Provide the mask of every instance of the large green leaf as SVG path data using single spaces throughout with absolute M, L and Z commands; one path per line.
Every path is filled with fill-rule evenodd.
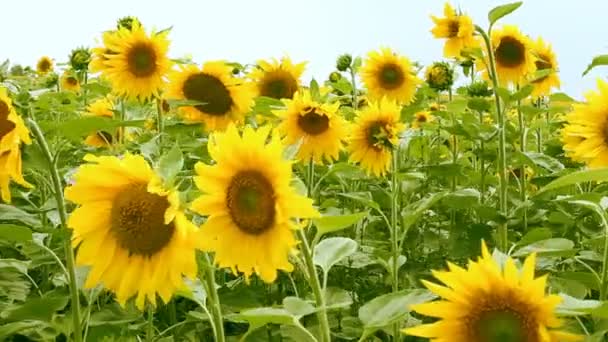
M 592 61 L 587 67 L 582 74 L 584 76 L 588 73 L 594 68 L 598 66 L 603 66 L 608 65 L 608 55 L 598 55 L 600 56 L 595 56 L 592 60 Z
M 531 253 L 536 253 L 542 256 L 551 256 L 555 257 L 560 256 L 572 256 L 576 254 L 576 250 L 574 248 L 574 243 L 570 240 L 562 238 L 551 238 L 549 239 L 543 240 L 532 243 L 525 246 L 516 251 L 513 255 L 516 256 L 525 256 Z
M 537 192 L 540 193 L 566 186 L 577 184 L 582 182 L 595 181 L 604 181 L 608 180 L 608 168 L 600 168 L 596 169 L 591 169 L 583 170 L 571 173 L 563 176 L 553 181 L 542 188 Z
M 313 223 L 314 223 L 317 229 L 315 240 L 317 240 L 325 234 L 336 231 L 344 229 L 355 224 L 365 217 L 369 212 L 361 212 L 359 213 L 350 214 L 344 215 L 325 215 L 321 217 L 313 219 Z
M 2 312 L 2 318 L 10 322 L 29 320 L 36 320 L 50 322 L 54 314 L 65 307 L 68 302 L 68 298 L 66 294 L 65 296 L 53 296 L 37 298 L 29 298 L 23 305 L 14 305 Z
M 521 6 L 523 2 L 519 1 L 520 2 L 516 2 L 498 6 L 492 9 L 488 14 L 488 19 L 491 27 L 492 26 L 493 26 L 495 22 L 507 15 L 511 13 L 517 9 Z
M 0 239 L 14 242 L 18 242 L 31 241 L 32 237 L 32 232 L 29 228 L 22 226 L 10 224 L 0 224 Z
M 184 163 L 183 153 L 176 143 L 168 152 L 161 157 L 159 162 L 158 169 L 160 175 L 168 187 L 172 186 L 174 181 L 176 177 L 183 167 Z
M 321 267 L 326 274 L 328 273 L 331 268 L 337 263 L 355 253 L 358 247 L 357 242 L 351 239 L 342 237 L 332 237 L 322 241 L 315 247 L 313 259 L 315 264 Z
M 17 221 L 22 223 L 28 226 L 34 227 L 39 225 L 39 219 L 34 215 L 28 213 L 16 207 L 4 204 L 0 204 L 0 220 L 5 221 Z
M 403 320 L 410 311 L 410 305 L 429 301 L 437 297 L 429 291 L 422 289 L 415 289 L 413 290 L 406 290 L 394 293 L 385 294 L 375 298 L 362 306 L 359 310 L 359 318 L 364 326 L 366 336 L 381 328 L 385 327 L 393 323 Z

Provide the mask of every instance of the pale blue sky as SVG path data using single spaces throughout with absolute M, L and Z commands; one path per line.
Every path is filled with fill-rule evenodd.
M 296 61 L 309 60 L 305 80 L 323 79 L 333 70 L 335 57 L 344 52 L 360 55 L 385 44 L 414 60 L 427 64 L 442 57 L 442 41 L 433 39 L 430 31 L 432 24 L 429 14 L 442 15 L 444 0 L 296 0 L 247 0 L 199 1 L 117 0 L 90 1 L 74 0 L 21 0 L 3 2 L 0 30 L 3 34 L 0 60 L 8 58 L 19 63 L 34 65 L 38 57 L 46 54 L 59 61 L 65 61 L 72 47 L 83 45 L 93 46 L 101 31 L 113 27 L 117 18 L 127 15 L 136 15 L 149 27 L 164 28 L 172 25 L 170 56 L 177 58 L 191 53 L 196 62 L 213 59 L 228 59 L 245 63 L 268 57 L 279 57 L 286 53 Z M 608 0 L 557 1 L 540 0 L 527 0 L 518 11 L 503 19 L 503 23 L 517 24 L 526 33 L 534 38 L 539 35 L 552 43 L 557 53 L 560 66 L 563 90 L 576 97 L 580 97 L 584 91 L 595 87 L 595 79 L 608 74 L 608 67 L 595 70 L 583 78 L 581 73 L 594 55 L 608 52 L 608 28 L 605 15 L 608 11 Z M 485 27 L 487 23 L 487 11 L 496 5 L 508 2 L 495 0 L 459 0 L 451 3 L 471 15 L 475 22 Z

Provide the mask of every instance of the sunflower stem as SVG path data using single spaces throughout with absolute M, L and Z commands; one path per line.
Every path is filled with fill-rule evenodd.
M 507 220 L 508 212 L 507 181 L 506 158 L 506 142 L 505 119 L 498 90 L 498 77 L 496 69 L 494 53 L 489 38 L 490 30 L 487 34 L 483 29 L 476 25 L 475 29 L 482 37 L 488 52 L 489 68 L 490 77 L 492 81 L 493 90 L 495 101 L 499 134 L 498 168 L 499 176 L 499 205 L 500 211 L 503 217 L 498 228 L 497 240 L 499 249 L 505 253 L 508 249 L 508 231 Z
M 398 167 L 399 149 L 397 145 L 392 153 L 391 178 L 391 220 L 390 220 L 392 252 L 392 269 L 391 273 L 392 279 L 392 292 L 395 293 L 399 291 L 399 276 L 398 272 L 399 268 L 399 264 L 398 260 L 400 255 L 399 244 L 398 210 L 398 198 L 399 194 L 397 177 Z M 398 341 L 400 334 L 400 322 L 393 323 L 393 341 Z
M 147 309 L 147 323 L 146 328 L 147 326 L 146 333 L 146 341 L 148 342 L 152 342 L 154 339 L 154 324 L 153 320 L 154 316 L 154 308 L 150 305 Z
M 211 318 L 215 327 L 214 331 L 215 335 L 215 342 L 225 342 L 225 336 L 223 322 L 223 317 L 219 297 L 216 286 L 215 279 L 215 268 L 210 259 L 208 254 L 205 253 L 202 259 L 205 263 L 204 267 L 205 274 L 204 279 L 207 284 L 207 290 L 209 295 L 211 310 Z
M 324 295 L 319 279 L 313 259 L 313 248 L 315 247 L 310 245 L 304 229 L 300 228 L 297 232 L 300 243 L 302 254 L 304 258 L 306 268 L 307 278 L 312 289 L 316 305 L 318 309 L 317 316 L 320 326 L 321 342 L 331 342 L 331 336 Z M 308 177 L 307 192 L 309 197 L 312 198 L 312 192 L 314 185 L 314 162 L 311 157 L 308 166 Z
M 124 98 L 120 98 L 120 120 L 121 124 L 125 122 L 126 116 L 126 111 L 125 107 Z M 118 137 L 119 143 L 122 145 L 124 142 L 125 128 L 126 127 L 123 126 L 119 127 L 119 133 L 120 133 Z
M 485 144 L 483 140 L 483 138 L 480 142 L 480 178 L 481 176 L 480 183 L 480 203 L 483 205 L 485 201 L 485 155 Z M 483 116 L 483 112 L 479 111 L 479 119 L 480 125 L 482 125 L 484 120 Z
M 162 154 L 163 139 L 164 129 L 164 125 L 162 109 L 162 100 L 159 98 L 156 99 L 157 119 L 157 129 L 159 137 L 158 139 L 159 146 Z
M 527 198 L 527 189 L 526 168 L 523 164 L 520 169 L 520 199 L 523 205 L 523 220 L 524 232 L 526 232 L 528 227 L 527 210 L 526 204 Z M 523 113 L 521 109 L 521 100 L 517 100 L 517 108 L 518 118 L 520 133 L 520 150 L 522 154 L 526 154 L 526 147 L 527 141 L 526 137 L 527 133 L 525 125 L 525 119 Z M 517 88 L 519 91 L 519 84 Z
M 356 89 L 356 75 L 355 71 L 352 67 L 349 67 L 350 71 L 351 80 L 352 88 L 352 107 L 354 111 L 358 110 L 357 87 Z
M 87 90 L 88 78 L 88 71 L 86 70 L 84 70 L 83 75 L 83 99 L 85 109 L 88 103 L 88 97 L 87 99 L 88 94 Z
M 599 210 L 597 212 L 600 217 L 602 224 L 604 228 L 604 242 L 603 259 L 601 277 L 600 298 L 601 302 L 607 299 L 608 282 L 608 222 L 605 213 Z
M 61 179 L 47 142 L 41 129 L 33 119 L 26 119 L 33 134 L 43 153 L 48 167 L 51 174 L 51 178 L 53 185 L 55 199 L 57 203 L 57 209 L 59 214 L 61 229 L 70 232 L 68 229 L 68 220 L 63 193 L 63 187 Z M 71 244 L 71 238 L 67 237 L 64 241 L 64 249 L 66 257 L 66 268 L 68 272 L 68 278 L 71 301 L 73 332 L 73 341 L 78 342 L 82 342 L 82 333 L 80 309 L 79 292 L 76 278 L 74 256 Z

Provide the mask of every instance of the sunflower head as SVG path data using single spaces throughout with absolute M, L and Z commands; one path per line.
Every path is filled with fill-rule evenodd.
M 342 54 L 337 58 L 336 63 L 336 69 L 339 71 L 343 72 L 347 70 L 351 67 L 353 60 L 351 55 L 349 54 Z
M 192 65 L 186 65 L 180 66 L 180 70 L 175 71 L 169 76 L 170 81 L 165 95 L 167 99 L 197 101 L 201 104 L 190 106 L 183 106 L 179 108 L 181 114 L 188 123 L 203 123 L 206 129 L 210 131 L 224 129 L 232 122 L 241 122 L 253 103 L 254 93 L 251 86 L 242 79 L 233 76 L 231 66 L 222 61 L 211 61 L 205 63 L 202 68 Z
M 42 56 L 38 61 L 36 67 L 37 72 L 41 75 L 44 75 L 48 73 L 53 70 L 54 63 L 53 62 L 51 58 L 47 56 Z
M 153 97 L 158 97 L 159 92 L 164 85 L 165 77 L 171 66 L 171 62 L 167 56 L 169 41 L 167 37 L 168 32 L 147 34 L 138 22 L 134 21 L 131 30 L 124 27 L 113 33 L 104 34 L 104 42 L 106 46 L 95 51 L 98 56 L 92 63 L 92 71 L 103 71 L 103 76 L 111 83 L 115 93 L 128 98 L 143 100 Z
M 89 116 L 107 117 L 112 118 L 114 114 L 113 111 L 113 102 L 108 98 L 101 98 L 91 103 L 87 108 L 87 110 L 84 115 Z M 86 145 L 94 147 L 106 147 L 115 143 L 119 134 L 120 130 L 115 134 L 105 131 L 97 131 L 87 136 L 84 141 Z
M 471 97 L 487 97 L 492 96 L 493 92 L 489 87 L 489 86 L 488 82 L 484 80 L 479 80 L 481 81 L 476 81 L 467 86 L 466 89 L 467 95 Z
M 119 18 L 117 21 L 116 25 L 118 30 L 122 28 L 129 30 L 130 30 L 134 27 L 134 23 L 141 25 L 141 23 L 137 17 L 131 16 L 124 16 L 126 17 Z
M 80 47 L 72 50 L 69 57 L 69 63 L 72 69 L 76 71 L 84 71 L 88 70 L 88 67 L 91 60 L 91 50 L 84 47 Z
M 416 113 L 415 113 L 413 122 L 412 123 L 411 127 L 415 129 L 421 128 L 423 126 L 427 123 L 434 121 L 434 116 L 428 111 L 420 111 Z
M 61 77 L 61 89 L 67 91 L 75 92 L 79 92 L 80 90 L 80 83 L 75 73 L 69 71 L 65 71 Z
M 178 194 L 174 191 L 163 187 L 159 177 L 142 156 L 127 154 L 120 158 L 112 156 L 96 157 L 88 154 L 85 158 L 86 163 L 75 173 L 73 183 L 65 189 L 66 198 L 79 206 L 71 215 L 67 224 L 73 231 L 72 244 L 77 250 L 76 264 L 91 266 L 85 285 L 87 289 L 100 283 L 116 294 L 118 302 L 122 305 L 130 298 L 136 296 L 136 306 L 142 310 L 147 301 L 155 306 L 157 294 L 167 303 L 175 291 L 184 288 L 183 276 L 194 278 L 196 274 L 195 249 L 198 243 L 197 230 L 185 217 L 180 207 Z
M 536 57 L 535 66 L 537 71 L 545 71 L 549 73 L 530 82 L 535 86 L 531 96 L 537 97 L 549 95 L 553 88 L 559 88 L 561 84 L 559 77 L 557 73 L 558 69 L 557 60 L 556 56 L 550 44 L 545 43 L 542 38 L 539 37 L 533 45 L 533 53 Z
M 196 172 L 195 183 L 205 194 L 194 201 L 192 207 L 197 213 L 210 216 L 201 228 L 202 248 L 215 253 L 215 262 L 221 267 L 228 267 L 235 273 L 243 273 L 247 279 L 255 272 L 266 282 L 275 281 L 278 270 L 291 271 L 293 267 L 288 260 L 288 255 L 295 247 L 297 243 L 293 235 L 293 229 L 302 229 L 295 223 L 294 218 L 309 218 L 319 216 L 312 204 L 312 200 L 298 194 L 291 185 L 292 171 L 292 162 L 283 159 L 284 148 L 277 134 L 270 134 L 271 127 L 267 126 L 255 130 L 247 125 L 241 135 L 234 125 L 230 125 L 225 132 L 215 132 L 211 137 L 208 144 L 209 154 L 216 163 L 210 166 L 199 162 L 195 168 Z
M 253 80 L 257 87 L 257 91 L 258 95 L 279 99 L 291 99 L 300 86 L 300 78 L 306 66 L 306 62 L 294 64 L 289 57 L 284 57 L 279 61 L 275 59 L 268 61 L 257 61 L 257 67 L 249 74 L 249 78 Z
M 445 91 L 451 88 L 454 82 L 454 72 L 448 63 L 444 62 L 435 62 L 430 66 L 426 69 L 425 76 L 427 84 L 433 89 L 437 91 Z
M 291 145 L 301 143 L 297 155 L 298 159 L 307 160 L 313 159 L 316 163 L 321 163 L 325 160 L 332 161 L 337 159 L 349 131 L 348 123 L 338 112 L 340 102 L 326 103 L 313 100 L 311 93 L 307 90 L 302 90 L 294 95 L 293 100 L 283 100 L 287 109 L 272 112 L 281 119 L 278 129 L 284 137 L 284 144 Z
M 527 75 L 534 72 L 535 68 L 535 58 L 532 53 L 532 48 L 530 40 L 527 36 L 523 35 L 516 26 L 507 25 L 500 29 L 496 29 L 492 31 L 492 45 L 495 61 L 496 69 L 500 83 L 504 85 L 512 83 L 517 84 L 522 83 Z M 488 80 L 490 78 L 487 70 L 483 73 Z M 481 69 L 486 65 L 480 64 Z
M 401 108 L 396 103 L 385 98 L 378 102 L 372 102 L 358 113 L 353 126 L 348 145 L 348 150 L 350 154 L 349 161 L 360 164 L 363 169 L 368 173 L 377 176 L 382 176 L 389 170 L 393 151 L 399 145 L 399 136 L 405 128 L 404 124 L 400 122 L 400 118 Z
M 444 17 L 442 18 L 431 16 L 432 19 L 435 24 L 434 28 L 431 31 L 435 38 L 446 39 L 444 47 L 444 57 L 460 57 L 460 52 L 465 48 L 476 47 L 478 43 L 474 36 L 474 26 L 472 20 L 469 16 L 456 12 L 449 3 L 446 3 L 444 7 Z
M 591 168 L 608 167 L 608 83 L 598 78 L 598 91 L 591 91 L 584 95 L 587 101 L 583 103 L 578 103 L 573 105 L 573 111 L 566 115 L 566 124 L 562 131 L 562 139 L 564 151 L 573 160 L 586 163 Z
M 342 76 L 339 72 L 333 71 L 335 72 L 331 72 L 329 76 L 329 81 L 334 82 L 338 82 L 341 78 L 342 80 Z
M 409 104 L 414 98 L 415 92 L 417 87 L 421 82 L 412 70 L 412 65 L 406 57 L 398 55 L 388 48 L 383 48 L 378 51 L 373 51 L 369 53 L 360 71 L 363 82 L 367 88 L 369 97 L 378 100 L 384 97 L 405 104 Z
M 29 132 L 20 116 L 16 112 L 5 88 L 0 87 L 0 193 L 2 201 L 9 204 L 11 200 L 11 195 L 9 185 L 11 180 L 23 186 L 30 188 L 32 187 L 23 177 L 22 172 L 21 147 L 21 143 L 30 144 L 31 140 L 29 136 Z
M 439 318 L 437 322 L 413 327 L 403 330 L 406 334 L 428 338 L 434 341 L 445 340 L 463 342 L 481 342 L 498 341 L 513 342 L 528 341 L 532 342 L 575 341 L 582 340 L 579 336 L 556 330 L 562 324 L 555 314 L 556 307 L 561 301 L 561 296 L 545 294 L 546 276 L 534 277 L 535 263 L 535 254 L 526 258 L 521 269 L 517 268 L 514 260 L 509 257 L 503 266 L 496 262 L 482 241 L 482 256 L 476 262 L 470 261 L 466 269 L 448 262 L 448 271 L 434 271 L 433 274 L 443 285 L 422 281 L 427 288 L 442 298 L 438 301 L 414 305 L 410 309 L 424 315 Z

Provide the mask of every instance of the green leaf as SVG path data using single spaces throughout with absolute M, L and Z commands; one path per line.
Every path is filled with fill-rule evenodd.
M 234 316 L 235 319 L 244 320 L 250 324 L 249 331 L 250 332 L 267 324 L 289 325 L 293 325 L 298 323 L 297 319 L 289 312 L 287 310 L 278 308 L 263 307 L 261 308 L 256 308 L 242 311 Z
M 89 326 L 121 325 L 123 325 L 136 320 L 140 318 L 143 315 L 139 312 L 134 310 L 127 310 L 122 308 L 116 303 L 112 303 L 104 306 L 100 311 L 96 311 L 92 313 L 88 322 Z
M 548 228 L 537 228 L 531 230 L 524 235 L 516 245 L 517 246 L 524 246 L 542 240 L 550 239 L 552 236 L 552 230 Z
M 568 95 L 562 92 L 557 92 L 559 93 L 554 93 L 549 96 L 551 102 L 575 102 L 577 101 Z
M 39 218 L 34 215 L 28 213 L 16 207 L 9 205 L 4 204 L 0 204 L 0 219 L 3 221 L 17 221 L 22 223 L 28 226 L 34 227 L 39 225 Z
M 10 336 L 20 332 L 20 331 L 32 329 L 39 328 L 46 326 L 46 324 L 42 322 L 38 321 L 27 321 L 23 322 L 16 322 L 0 325 L 0 340 L 6 341 Z
M 358 246 L 357 242 L 351 239 L 342 237 L 332 237 L 322 241 L 315 247 L 313 259 L 314 263 L 322 268 L 326 274 L 327 274 L 334 265 L 344 259 L 356 252 Z
M 494 25 L 498 20 L 515 11 L 521 6 L 523 2 L 519 1 L 519 2 L 510 3 L 493 8 L 488 14 L 488 18 L 490 25 L 490 27 Z
M 479 202 L 480 194 L 478 190 L 471 188 L 466 188 L 462 189 L 459 189 L 454 192 L 450 193 L 446 195 L 443 202 L 449 206 L 455 208 L 469 208 L 470 206 Z
M 594 68 L 597 66 L 603 66 L 608 65 L 608 55 L 598 55 L 600 56 L 595 56 L 582 74 L 582 76 L 584 76 Z
M 518 90 L 518 91 L 511 96 L 511 100 L 514 101 L 520 101 L 528 97 L 532 92 L 534 88 L 534 86 L 530 84 L 527 84 L 527 85 Z
M 14 242 L 23 242 L 32 240 L 32 232 L 29 228 L 17 225 L 9 224 L 0 224 L 0 239 L 6 240 Z
M 334 287 L 330 287 L 325 290 L 326 307 L 328 310 L 337 309 L 345 309 L 351 306 L 353 302 L 352 298 L 349 292 L 341 288 Z
M 524 256 L 528 255 L 532 253 L 536 253 L 540 256 L 550 256 L 554 257 L 559 256 L 569 256 L 577 254 L 575 249 L 574 251 L 574 242 L 570 240 L 562 238 L 552 238 L 535 242 L 519 249 L 512 255 L 517 256 Z
M 428 290 L 420 289 L 413 289 L 382 295 L 373 299 L 362 306 L 359 310 L 358 314 L 360 319 L 364 325 L 367 334 L 396 322 L 403 320 L 410 311 L 410 305 L 417 304 L 429 301 L 437 297 Z
M 314 313 L 316 310 L 314 306 L 310 303 L 298 297 L 290 297 L 292 296 L 283 298 L 283 305 L 286 310 L 295 316 L 300 317 L 308 315 Z
M 599 182 L 608 180 L 608 168 L 600 168 L 596 169 L 591 169 L 574 172 L 563 176 L 555 180 L 548 184 L 544 187 L 539 190 L 537 194 L 558 188 L 566 186 L 572 185 L 583 182 L 593 181 L 597 181 Z
M 368 212 L 362 212 L 358 213 L 345 215 L 326 215 L 312 220 L 317 228 L 317 233 L 315 239 L 316 241 L 325 234 L 336 231 L 344 229 L 351 226 L 355 224 L 365 217 L 367 216 Z
M 602 303 L 596 300 L 583 300 L 572 297 L 562 293 L 560 295 L 563 299 L 561 303 L 556 307 L 556 313 L 563 316 L 577 316 L 586 315 L 592 312 L 600 307 Z
M 358 202 L 362 204 L 366 207 L 372 208 L 377 210 L 381 210 L 378 204 L 374 201 L 371 193 L 369 192 L 350 192 L 348 193 L 339 193 L 339 195 L 353 200 Z
M 556 172 L 560 171 L 564 169 L 564 165 L 556 159 L 547 155 L 543 153 L 533 152 L 527 152 L 523 153 L 518 151 L 515 156 L 515 157 L 520 159 L 523 164 L 531 165 L 535 167 L 539 167 L 548 171 L 552 172 Z
M 124 127 L 129 126 L 142 127 L 144 123 L 144 120 L 140 120 L 122 121 L 105 117 L 91 116 L 83 116 L 83 117 L 72 119 L 57 123 L 54 122 L 49 125 L 45 125 L 46 131 L 55 131 L 60 134 L 73 141 L 79 141 L 84 136 L 99 131 L 112 131 L 118 127 Z
M 158 169 L 160 175 L 169 188 L 174 182 L 176 177 L 183 167 L 184 163 L 183 154 L 181 150 L 176 143 L 169 151 L 160 158 Z
M 184 281 L 186 286 L 184 289 L 178 291 L 178 295 L 189 299 L 197 303 L 199 306 L 204 307 L 206 306 L 207 293 L 203 285 L 199 279 L 191 280 L 185 277 Z
M 28 320 L 36 320 L 50 322 L 54 314 L 65 307 L 68 302 L 68 296 L 49 296 L 51 297 L 34 298 L 30 298 L 22 305 L 11 306 L 2 313 L 2 318 L 10 322 Z
M 320 88 L 318 82 L 313 78 L 310 83 L 310 89 L 311 98 L 314 100 L 318 101 L 320 98 L 321 97 L 320 92 Z
M 18 271 L 23 274 L 27 275 L 28 269 L 31 263 L 31 261 L 26 261 L 14 259 L 0 259 L 0 269 L 5 268 L 12 268 Z
M 420 200 L 410 204 L 401 212 L 402 220 L 403 225 L 401 235 L 401 241 L 405 236 L 405 235 L 411 226 L 417 222 L 420 217 L 436 203 L 445 197 L 449 193 L 443 192 L 440 192 L 431 194 L 424 198 Z

